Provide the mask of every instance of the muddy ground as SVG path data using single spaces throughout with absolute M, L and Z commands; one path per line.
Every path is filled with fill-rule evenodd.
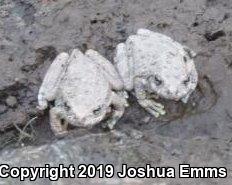
M 0 0 L 0 7 L 0 143 L 0 161 L 10 160 L 12 165 L 41 164 L 45 161 L 75 163 L 83 162 L 90 163 L 112 163 L 119 167 L 123 162 L 132 165 L 144 165 L 149 163 L 155 166 L 169 166 L 178 167 L 178 163 L 188 163 L 194 166 L 225 166 L 228 170 L 228 177 L 224 179 L 212 179 L 172 180 L 162 179 L 158 181 L 168 185 L 179 184 L 231 184 L 232 178 L 232 0 L 148 0 L 144 1 L 134 0 L 125 1 L 119 0 L 43 0 Z M 200 80 L 197 88 L 186 105 L 180 103 L 160 100 L 166 105 L 167 115 L 158 119 L 153 118 L 138 105 L 133 97 L 130 98 L 130 106 L 112 134 L 98 126 L 89 130 L 72 128 L 70 135 L 64 139 L 58 140 L 54 137 L 48 125 L 48 112 L 42 113 L 37 111 L 37 93 L 45 73 L 55 56 L 62 51 L 70 52 L 74 48 L 80 48 L 83 52 L 87 49 L 95 49 L 107 58 L 112 61 L 116 44 L 125 41 L 128 36 L 135 33 L 138 28 L 145 28 L 165 34 L 193 49 L 198 54 L 195 60 Z M 117 184 L 143 184 L 141 179 L 137 182 L 125 182 L 113 181 Z M 35 159 L 25 151 L 38 151 L 38 160 Z M 55 146 L 61 151 L 60 155 L 56 154 Z M 65 161 L 65 152 L 69 154 L 69 160 Z M 146 183 L 154 184 L 155 179 Z M 50 184 L 44 180 L 42 184 Z M 20 133 L 23 129 L 27 134 Z M 85 182 L 74 182 L 81 184 Z

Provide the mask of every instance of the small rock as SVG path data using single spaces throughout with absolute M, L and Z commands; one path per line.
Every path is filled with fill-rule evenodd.
M 131 130 L 131 134 L 130 132 L 131 137 L 137 140 L 142 138 L 143 137 L 143 133 L 141 131 L 135 130 Z
M 144 123 L 149 123 L 149 122 L 151 119 L 151 117 L 149 116 L 147 116 L 143 118 L 142 121 Z
M 8 96 L 8 98 L 6 100 L 6 104 L 10 107 L 15 107 L 17 105 L 17 101 L 16 97 L 12 96 Z

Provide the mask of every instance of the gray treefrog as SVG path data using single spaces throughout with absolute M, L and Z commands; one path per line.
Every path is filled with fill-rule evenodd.
M 134 92 L 139 104 L 143 107 L 150 113 L 156 117 L 165 114 L 164 106 L 161 104 L 154 101 L 160 97 L 176 101 L 181 100 L 186 103 L 190 95 L 196 87 L 198 79 L 198 75 L 194 63 L 193 59 L 196 55 L 193 51 L 177 42 L 165 35 L 145 29 L 139 29 L 136 35 L 131 35 L 125 43 L 118 44 L 114 61 L 115 66 L 123 80 L 125 90 Z
M 89 50 L 84 54 L 77 49 L 74 49 L 70 56 L 66 53 L 60 53 L 51 65 L 46 74 L 39 91 L 38 98 L 39 109 L 45 110 L 48 106 L 48 102 L 54 101 L 54 106 L 50 106 L 50 124 L 53 131 L 57 136 L 64 136 L 67 132 L 67 124 L 69 123 L 75 126 L 86 127 L 90 127 L 107 118 L 108 127 L 112 129 L 116 123 L 121 117 L 127 104 L 127 94 L 123 90 L 123 83 L 113 65 L 106 59 L 94 50 Z

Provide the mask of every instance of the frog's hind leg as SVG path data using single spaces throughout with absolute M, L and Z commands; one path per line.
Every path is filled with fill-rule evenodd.
M 85 55 L 97 64 L 103 71 L 107 79 L 110 83 L 112 86 L 113 90 L 122 90 L 123 88 L 123 82 L 122 82 L 120 77 L 118 73 L 111 62 L 109 61 L 97 52 L 91 49 L 86 51 Z
M 55 136 L 59 137 L 63 137 L 63 136 L 67 135 L 68 131 L 67 130 L 68 123 L 65 120 L 61 119 L 60 114 L 61 116 L 62 110 L 59 108 L 55 107 L 51 109 L 50 110 L 50 125 L 52 130 L 55 135 Z
M 50 101 L 54 100 L 56 93 L 58 87 L 69 61 L 69 55 L 66 53 L 62 53 L 58 55 L 49 68 L 45 76 L 42 84 L 39 91 L 38 96 L 38 104 L 39 104 L 38 108 L 42 110 L 46 109 L 48 105 L 47 104 L 48 101 Z
M 133 72 L 134 74 L 133 67 L 133 61 L 131 48 L 128 50 L 127 46 L 128 44 L 121 43 L 117 45 L 116 49 L 116 53 L 114 59 L 114 66 L 115 66 L 123 81 L 125 90 L 129 91 L 133 89 Z M 127 39 L 130 40 L 131 36 Z M 129 43 L 129 41 L 126 42 Z
M 107 120 L 107 127 L 111 130 L 113 129 L 117 122 L 122 116 L 124 114 L 125 108 L 126 106 L 127 108 L 128 104 L 122 93 L 123 92 L 118 92 L 120 93 L 113 93 L 112 98 L 112 104 L 113 108 L 112 109 L 112 113 L 111 117 Z

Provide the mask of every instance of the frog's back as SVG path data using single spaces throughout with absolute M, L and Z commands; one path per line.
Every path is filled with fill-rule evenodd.
M 149 31 L 151 32 L 151 33 L 147 35 L 134 35 L 130 36 L 128 40 L 133 46 L 134 52 L 135 54 L 141 52 L 145 54 L 153 53 L 154 54 L 158 55 L 162 55 L 169 52 L 182 52 L 179 50 L 182 50 L 183 46 L 179 43 L 175 41 L 171 38 L 165 35 L 158 33 Z
M 62 81 L 62 92 L 67 103 L 72 107 L 80 111 L 93 109 L 101 104 L 103 104 L 108 101 L 109 93 L 110 86 L 101 69 L 96 64 L 81 53 L 77 57 L 72 60 L 67 69 L 66 74 Z
M 126 45 L 130 45 L 131 48 L 132 46 L 132 50 L 134 58 L 134 63 L 137 74 L 140 73 L 140 74 L 147 73 L 151 70 L 154 71 L 159 69 L 168 65 L 170 66 L 172 63 L 168 63 L 168 59 L 173 56 L 184 55 L 183 45 L 182 47 L 180 44 L 169 37 L 159 33 L 151 32 L 151 34 L 147 35 L 134 35 L 129 38 Z M 177 64 L 173 64 L 174 65 L 179 65 Z

